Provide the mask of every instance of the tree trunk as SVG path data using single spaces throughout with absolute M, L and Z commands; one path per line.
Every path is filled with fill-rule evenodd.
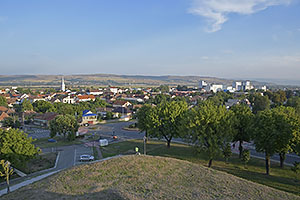
M 284 168 L 285 154 L 286 153 L 279 153 L 280 159 L 280 167 L 283 168 Z
M 147 144 L 148 140 L 148 134 L 146 129 L 145 133 L 146 141 L 145 141 Z
M 266 153 L 265 157 L 266 167 L 266 174 L 269 175 L 270 173 L 270 155 Z
M 212 159 L 210 159 L 209 162 L 208 167 L 211 167 L 212 165 Z
M 9 180 L 7 178 L 7 193 L 11 193 L 10 192 Z
M 170 148 L 170 146 L 171 140 L 167 140 L 167 147 Z
M 243 141 L 241 139 L 239 142 L 239 157 L 241 160 L 243 150 L 243 146 L 242 145 Z

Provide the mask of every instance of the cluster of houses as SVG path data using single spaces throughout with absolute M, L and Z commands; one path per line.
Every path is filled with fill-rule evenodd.
M 137 88 L 133 89 L 129 88 L 124 89 L 116 87 L 111 87 L 88 90 L 87 91 L 83 90 L 78 92 L 67 90 L 62 78 L 61 90 L 59 92 L 47 93 L 41 92 L 35 95 L 23 93 L 19 92 L 17 87 L 9 88 L 0 91 L 0 95 L 6 98 L 9 108 L 4 107 L 0 107 L 0 123 L 6 118 L 11 116 L 16 112 L 13 110 L 14 104 L 21 104 L 26 99 L 33 103 L 37 101 L 47 101 L 53 103 L 78 104 L 76 103 L 94 101 L 98 98 L 106 102 L 111 106 L 107 107 L 101 107 L 97 108 L 95 113 L 88 110 L 85 110 L 82 114 L 82 119 L 80 123 L 82 125 L 96 124 L 99 117 L 106 118 L 108 113 L 114 118 L 120 118 L 126 120 L 130 119 L 133 113 L 133 111 L 141 107 L 143 103 L 161 93 L 150 88 Z M 253 89 L 253 87 L 250 81 L 235 82 L 230 86 L 227 87 L 220 84 L 209 84 L 204 81 L 199 81 L 199 88 L 194 88 L 184 91 L 178 91 L 175 87 L 170 89 L 166 94 L 170 95 L 173 98 L 178 96 L 183 97 L 188 97 L 192 105 L 195 104 L 200 100 L 206 100 L 211 94 L 211 92 L 225 91 L 234 92 L 243 91 Z M 33 111 L 26 111 L 19 121 L 24 122 L 24 116 L 33 116 L 32 123 L 39 126 L 48 126 L 50 121 L 54 119 L 59 114 L 55 113 L 36 113 Z M 241 100 L 235 99 L 229 99 L 225 106 L 228 108 L 236 104 L 241 103 Z M 251 104 L 246 99 L 244 103 Z M 266 89 L 265 87 L 258 89 Z
M 101 107 L 96 109 L 96 113 L 92 113 L 91 111 L 83 111 L 82 116 L 81 125 L 96 124 L 99 116 L 105 118 L 108 113 L 112 113 L 112 118 L 120 118 L 124 120 L 129 120 L 132 115 L 133 109 L 134 109 L 140 106 L 132 104 L 142 103 L 150 98 L 149 96 L 143 93 L 135 94 L 131 93 L 130 89 L 123 89 L 115 87 L 110 87 L 108 88 L 102 88 L 95 90 L 82 91 L 78 92 L 73 92 L 69 90 L 52 93 L 44 94 L 42 92 L 36 95 L 28 94 L 24 94 L 20 93 L 17 88 L 0 90 L 0 95 L 4 97 L 8 104 L 8 108 L 4 107 L 0 107 L 0 123 L 6 118 L 11 116 L 11 113 L 15 113 L 14 109 L 14 104 L 22 104 L 25 99 L 30 101 L 31 104 L 37 101 L 45 101 L 53 103 L 57 103 L 76 104 L 82 102 L 95 101 L 97 97 L 104 101 L 110 105 L 109 107 Z M 19 116 L 19 121 L 23 122 L 25 117 L 32 116 L 32 124 L 40 126 L 48 126 L 50 121 L 54 119 L 58 114 L 49 112 L 50 113 L 36 113 L 33 111 L 27 111 L 23 113 L 23 116 Z M 61 88 L 65 87 L 63 84 Z

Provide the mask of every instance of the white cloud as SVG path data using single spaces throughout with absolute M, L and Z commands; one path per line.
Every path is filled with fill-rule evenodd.
M 246 15 L 252 14 L 263 10 L 271 6 L 282 5 L 288 5 L 292 0 L 193 0 L 193 6 L 189 9 L 189 13 L 207 18 L 210 25 L 210 28 L 206 31 L 211 32 L 215 32 L 221 30 L 222 26 L 228 19 L 228 14 L 233 13 L 241 14 Z

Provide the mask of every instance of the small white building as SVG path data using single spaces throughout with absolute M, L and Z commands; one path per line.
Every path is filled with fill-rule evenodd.
M 101 90 L 92 90 L 87 93 L 87 94 L 91 95 L 95 95 L 98 96 L 103 94 L 103 91 Z
M 74 104 L 76 102 L 75 98 L 70 96 L 69 94 L 68 96 L 67 96 L 64 98 L 62 100 L 63 103 Z
M 221 91 L 223 91 L 223 85 L 217 84 L 211 84 L 213 85 L 209 85 L 205 87 L 205 90 L 208 91 L 213 91 L 215 93 Z
M 236 81 L 237 82 L 233 82 L 232 86 L 233 90 L 238 91 L 242 90 L 242 82 Z
M 200 80 L 199 83 L 199 89 L 201 89 L 207 86 L 208 85 L 206 81 Z

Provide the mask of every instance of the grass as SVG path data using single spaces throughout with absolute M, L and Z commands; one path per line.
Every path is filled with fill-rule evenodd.
M 94 146 L 92 147 L 93 151 L 93 155 L 95 160 L 99 160 L 98 152 L 96 147 Z
M 234 153 L 227 164 L 223 158 L 219 158 L 213 161 L 213 165 L 212 168 L 221 171 L 226 172 L 239 177 L 258 183 L 272 187 L 277 189 L 296 194 L 296 195 L 300 195 L 300 179 L 296 180 L 296 176 L 290 169 L 290 167 L 286 167 L 283 169 L 280 168 L 278 163 L 271 163 L 271 175 L 269 176 L 265 175 L 265 164 L 264 160 L 253 158 L 251 158 L 246 169 L 244 165 Z M 196 154 L 193 147 L 187 145 L 175 143 L 171 143 L 171 148 L 167 148 L 165 142 L 157 141 L 150 141 L 147 145 L 147 154 L 150 155 L 157 156 L 170 157 L 189 161 L 198 164 L 206 166 L 208 165 L 208 161 L 206 158 L 205 154 Z M 140 140 L 131 140 L 128 141 L 112 144 L 102 149 L 103 157 L 108 157 L 120 154 L 130 154 L 134 153 L 134 149 L 136 146 L 139 147 L 141 153 L 143 153 L 143 142 Z
M 27 174 L 30 174 L 39 171 L 47 169 L 54 167 L 56 159 L 57 154 L 55 153 L 45 153 L 47 154 L 42 154 L 37 156 L 37 157 L 32 159 L 27 162 L 26 166 L 20 168 L 18 169 Z
M 231 175 L 226 173 L 204 167 L 194 163 L 171 158 L 147 156 L 138 156 L 132 155 L 91 164 L 81 165 L 61 172 L 36 183 L 29 185 L 2 197 L 4 199 L 28 199 L 32 200 L 37 199 L 137 199 L 205 199 L 263 199 L 267 200 L 286 199 L 300 199 L 300 197 L 251 182 Z
M 41 148 L 47 148 L 63 146 L 67 146 L 77 144 L 82 144 L 81 139 L 76 139 L 73 141 L 67 141 L 69 140 L 62 138 L 64 137 L 57 136 L 52 139 L 54 139 L 58 142 L 48 142 L 48 139 L 50 138 L 43 138 L 37 139 L 37 140 L 33 142 L 33 144 Z
M 56 160 L 57 154 L 55 153 L 47 153 L 45 154 L 41 154 L 34 158 L 29 160 L 24 166 L 21 166 L 15 167 L 19 170 L 27 174 L 29 174 L 47 169 L 54 167 Z M 14 173 L 10 178 L 10 180 L 12 180 L 20 177 L 14 171 Z M 5 181 L 4 178 L 0 178 L 0 183 L 4 182 Z

